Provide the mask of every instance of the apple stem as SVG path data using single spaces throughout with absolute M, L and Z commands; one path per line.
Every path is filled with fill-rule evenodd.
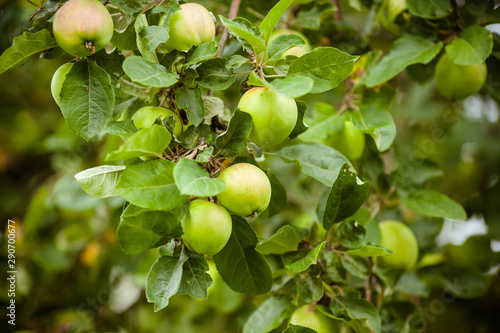
M 95 46 L 94 46 L 92 41 L 86 41 L 85 43 L 85 47 L 92 53 L 90 54 L 94 54 L 95 52 Z

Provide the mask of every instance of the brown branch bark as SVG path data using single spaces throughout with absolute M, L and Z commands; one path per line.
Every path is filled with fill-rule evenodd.
M 217 56 L 217 57 L 221 57 L 228 39 L 229 37 L 229 33 L 227 28 L 224 28 L 223 33 L 222 33 L 219 45 L 219 50 Z M 241 0 L 233 0 L 231 4 L 228 16 L 228 18 L 232 20 L 236 18 L 238 11 L 240 6 Z
M 335 5 L 337 7 L 337 11 L 335 12 L 334 13 L 334 20 L 338 22 L 342 20 L 342 13 L 340 5 L 340 2 L 337 0 L 332 0 L 332 1 Z

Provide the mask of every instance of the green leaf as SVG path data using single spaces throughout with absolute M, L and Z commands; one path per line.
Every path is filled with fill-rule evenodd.
M 307 45 L 306 41 L 302 37 L 297 34 L 281 34 L 269 42 L 267 49 L 267 54 L 269 58 L 268 61 L 272 63 L 280 59 L 285 52 L 290 49 L 294 47 L 302 47 Z
M 290 98 L 297 98 L 305 95 L 309 93 L 313 88 L 314 84 L 314 80 L 308 77 L 304 76 L 293 76 L 280 79 L 276 79 L 271 82 L 271 84 L 274 88 L 276 90 L 282 94 Z
M 156 49 L 161 43 L 165 43 L 169 38 L 169 31 L 163 27 L 155 26 L 144 26 L 137 34 L 137 40 L 138 44 L 142 44 L 142 48 L 146 54 L 155 54 Z
M 132 15 L 142 10 L 148 5 L 150 1 L 148 0 L 111 0 L 110 3 L 118 7 L 122 10 L 124 14 L 128 15 Z
M 186 58 L 186 63 L 183 64 L 184 67 L 200 63 L 216 56 L 218 51 L 218 45 L 217 41 L 210 41 L 212 42 L 203 43 L 197 46 L 191 51 L 190 50 Z
M 118 80 L 119 86 L 120 84 L 120 89 L 123 93 L 140 98 L 141 99 L 146 99 L 150 97 L 150 93 L 151 89 L 142 85 L 134 83 L 130 81 L 126 80 L 123 77 Z
M 113 114 L 115 99 L 114 91 L 111 85 L 111 78 L 108 73 L 97 65 L 94 60 L 90 59 L 86 61 L 81 61 L 74 64 L 64 80 L 60 95 L 60 105 L 62 113 L 71 130 L 86 140 L 98 134 L 105 126 L 111 118 Z
M 320 253 L 324 248 L 326 244 L 326 241 L 324 241 L 319 244 L 304 257 L 292 263 L 285 265 L 286 269 L 291 271 L 294 273 L 299 273 L 305 270 L 311 266 L 312 265 L 317 263 L 318 257 Z
M 213 90 L 224 90 L 228 88 L 235 80 L 235 75 L 226 67 L 227 59 L 225 58 L 216 58 L 204 62 L 196 69 L 199 75 L 197 81 L 200 86 Z
M 388 255 L 393 253 L 394 252 L 390 250 L 383 247 L 379 245 L 365 245 L 361 247 L 356 249 L 352 249 L 345 252 L 349 254 L 353 255 L 365 257 L 370 257 L 383 256 Z
M 137 36 L 135 30 L 134 24 L 130 24 L 121 34 L 116 31 L 114 31 L 112 38 L 110 42 L 111 44 L 121 50 L 130 50 L 134 51 L 137 50 Z
M 123 64 L 123 69 L 133 82 L 141 84 L 145 86 L 160 88 L 169 87 L 177 83 L 179 76 L 177 73 L 173 73 L 167 72 L 167 69 L 162 65 L 149 62 L 142 57 L 138 56 L 131 56 L 126 58 Z
M 187 201 L 188 197 L 180 195 L 174 181 L 173 174 L 173 169 L 176 163 L 166 160 L 154 160 L 128 165 L 122 174 L 116 188 L 120 194 L 128 201 L 135 205 L 154 210 L 163 210 L 167 211 L 172 209 Z
M 441 218 L 445 218 L 462 221 L 466 220 L 467 216 L 464 209 L 461 205 L 442 193 L 431 190 L 410 190 L 412 191 L 399 190 L 398 193 L 402 202 L 410 209 L 418 213 L 428 216 Z
M 396 135 L 396 127 L 392 117 L 389 111 L 381 109 L 376 105 L 372 104 L 367 105 L 361 105 L 359 112 L 352 112 L 351 120 L 356 127 L 372 137 L 378 150 L 382 152 L 388 149 L 391 145 Z
M 410 271 L 403 274 L 399 279 L 397 283 L 394 287 L 394 290 L 402 292 L 408 295 L 414 295 L 420 297 L 428 297 L 430 292 L 428 287 L 426 283 L 419 277 L 417 273 L 413 271 Z
M 447 54 L 451 61 L 459 65 L 475 65 L 483 63 L 491 53 L 493 48 L 493 37 L 491 32 L 485 28 L 477 26 L 469 26 L 460 33 L 459 38 L 454 39 L 451 43 L 447 45 L 445 49 Z
M 370 266 L 365 257 L 351 256 L 347 254 L 343 254 L 341 257 L 341 262 L 343 267 L 349 272 L 353 275 L 359 278 L 364 279 L 368 278 L 370 274 Z
M 203 148 L 203 151 L 199 152 L 196 157 L 196 161 L 199 163 L 205 163 L 209 162 L 209 161 L 214 149 L 214 147 L 210 146 Z
M 288 328 L 284 331 L 282 332 L 285 333 L 317 333 L 314 330 L 307 327 L 297 325 L 289 324 Z
M 381 327 L 381 320 L 377 310 L 373 304 L 364 299 L 357 298 L 347 296 L 349 297 L 337 297 L 331 300 L 330 308 L 337 310 L 340 307 L 346 311 L 349 318 L 354 319 L 367 319 L 365 324 L 369 329 L 375 333 L 380 333 L 382 328 Z M 335 313 L 333 309 L 332 310 Z
M 223 133 L 216 138 L 216 145 L 217 149 L 225 149 L 229 152 L 235 154 L 241 154 L 245 149 L 248 137 L 252 129 L 253 125 L 252 118 L 248 113 L 241 111 L 238 108 L 233 115 L 229 122 L 228 129 Z
M 267 41 L 271 33 L 275 27 L 277 23 L 281 17 L 294 1 L 295 0 L 281 0 L 272 8 L 264 19 L 259 26 L 259 29 L 261 33 L 262 37 L 267 45 Z
M 233 70 L 238 68 L 244 65 L 245 64 L 249 64 L 250 62 L 251 61 L 247 58 L 243 56 L 236 54 L 228 58 L 226 65 L 226 66 L 229 70 Z
M 349 76 L 353 70 L 356 61 L 358 57 L 350 55 L 332 47 L 319 47 L 297 59 L 291 63 L 287 76 L 301 75 L 313 79 L 314 86 L 310 93 L 321 93 L 335 88 Z
M 251 226 L 242 217 L 232 216 L 233 221 L 231 237 L 223 249 L 213 257 L 218 271 L 226 284 L 232 289 L 237 292 L 249 294 L 262 294 L 266 293 L 271 289 L 273 281 L 271 269 L 262 254 L 261 254 L 254 249 L 258 242 L 257 235 Z
M 291 140 L 295 138 L 299 135 L 304 132 L 308 129 L 308 127 L 304 122 L 304 117 L 307 111 L 307 103 L 303 101 L 298 100 L 294 101 L 296 102 L 298 113 L 297 121 L 294 128 L 289 136 Z
M 298 137 L 303 141 L 310 142 L 318 142 L 320 143 L 329 138 L 333 134 L 342 131 L 346 117 L 347 116 L 335 114 L 331 116 L 316 122 Z M 316 108 L 315 115 L 318 111 Z
M 271 199 L 267 209 L 260 215 L 265 218 L 269 218 L 279 213 L 285 209 L 287 204 L 287 193 L 286 189 L 275 175 L 268 171 L 267 174 L 271 184 Z
M 467 270 L 455 271 L 451 271 L 445 274 L 444 283 L 445 290 L 455 296 L 466 299 L 472 299 L 477 298 L 485 294 L 489 289 L 490 283 L 488 277 L 483 273 L 468 269 Z
M 199 166 L 196 161 L 184 158 L 177 162 L 173 172 L 175 182 L 181 194 L 200 197 L 208 197 L 215 196 L 225 190 L 225 184 L 223 180 L 214 178 L 211 178 L 207 171 L 206 171 Z
M 184 295 L 186 294 L 194 298 L 207 299 L 208 293 L 208 289 L 212 284 L 212 280 L 210 276 L 207 272 L 209 269 L 208 261 L 201 255 L 190 252 L 188 260 L 184 262 L 181 283 L 178 292 L 179 295 Z
M 144 128 L 139 130 L 132 135 L 120 146 L 118 150 L 111 152 L 106 158 L 107 161 L 112 161 L 123 160 L 131 158 L 144 157 L 150 156 L 155 157 L 161 157 L 163 152 L 167 147 L 170 142 L 172 137 L 169 131 L 163 127 L 156 124 L 149 128 Z
M 119 114 L 129 109 L 138 99 L 138 97 L 132 97 L 124 92 L 123 90 L 115 88 L 115 102 L 114 115 Z M 127 120 L 123 120 L 125 121 L 119 121 L 117 122 L 122 122 L 124 124 L 128 124 Z M 108 127 L 109 123 L 108 123 L 106 127 Z
M 48 30 L 44 29 L 34 33 L 26 32 L 19 36 L 14 38 L 12 46 L 6 49 L 0 57 L 0 74 L 4 73 L 6 70 L 18 67 L 24 64 L 28 61 L 30 56 L 34 55 L 43 51 L 56 47 L 57 43 Z
M 149 303 L 154 303 L 155 312 L 165 308 L 169 303 L 169 299 L 179 291 L 183 273 L 183 264 L 189 257 L 183 253 L 179 256 L 174 257 L 166 256 L 160 257 L 152 266 L 148 274 L 146 282 L 146 296 Z
M 439 53 L 443 46 L 442 42 L 434 43 L 431 40 L 420 37 L 407 35 L 402 37 L 395 41 L 389 53 L 378 63 L 369 70 L 366 76 L 366 85 L 369 87 L 373 87 L 391 79 L 410 65 L 420 63 L 427 64 Z
M 220 15 L 219 16 L 222 24 L 228 29 L 229 33 L 237 38 L 244 47 L 253 52 L 258 54 L 265 51 L 266 47 L 265 42 L 261 35 L 260 30 L 252 27 L 250 22 L 243 18 L 239 17 L 233 20 L 228 19 Z
M 321 23 L 331 19 L 334 12 L 338 11 L 338 10 L 334 3 L 330 1 L 321 1 L 321 5 L 319 7 L 318 5 L 307 8 L 301 8 L 296 17 L 294 21 L 294 26 L 301 29 L 320 30 Z M 352 0 L 351 0 L 349 5 L 352 5 Z
M 219 116 L 220 118 L 224 117 L 224 102 L 221 98 L 212 96 L 202 96 L 203 102 L 204 102 L 205 114 L 205 119 L 210 119 L 214 117 L 215 116 Z
M 407 0 L 406 3 L 409 10 L 413 15 L 428 19 L 436 19 L 445 17 L 450 14 L 450 0 Z
M 192 122 L 196 126 L 200 125 L 204 119 L 205 115 L 205 107 L 204 102 L 202 96 L 202 89 L 198 87 L 196 88 L 192 88 L 182 87 L 176 91 L 175 95 L 175 99 L 178 109 L 184 109 L 186 112 L 188 120 Z
M 193 126 L 189 126 L 181 135 L 179 139 L 182 147 L 188 150 L 191 150 L 199 146 L 202 139 L 204 142 L 208 142 L 212 141 L 212 135 L 210 131 L 210 126 L 204 124 L 197 127 Z
M 282 254 L 287 252 L 296 251 L 301 240 L 293 228 L 289 225 L 285 225 L 279 229 L 271 237 L 267 239 L 262 241 L 257 245 L 256 250 L 263 254 Z
M 271 331 L 280 326 L 286 318 L 287 318 L 292 314 L 296 307 L 292 303 L 289 297 L 279 295 L 270 297 L 259 306 L 248 318 L 243 327 L 243 333 L 266 333 Z
M 152 63 L 157 63 L 158 61 L 156 56 L 155 49 L 151 47 L 150 42 L 148 38 L 143 35 L 147 32 L 143 32 L 149 25 L 145 14 L 140 14 L 135 21 L 134 26 L 136 33 L 137 48 L 146 60 Z
M 100 198 L 104 198 L 119 195 L 115 188 L 122 171 L 127 167 L 123 166 L 104 165 L 85 170 L 76 174 L 75 178 L 80 184 L 83 190 L 90 195 Z
M 103 130 L 108 133 L 115 135 L 118 135 L 124 138 L 128 138 L 138 131 L 138 130 L 135 126 L 133 120 L 129 119 L 122 121 L 111 121 L 107 123 Z
M 338 240 L 343 247 L 350 248 L 357 248 L 361 246 L 365 245 L 366 230 L 363 225 L 357 222 L 358 221 L 348 220 L 340 223 L 335 231 L 335 240 Z
M 282 158 L 284 162 L 289 163 L 296 162 L 300 165 L 302 173 L 313 178 L 330 187 L 332 186 L 342 167 L 346 163 L 351 163 L 341 154 L 332 148 L 320 143 L 310 145 L 306 144 L 301 144 L 285 147 L 274 154 Z
M 171 239 L 180 237 L 182 234 L 182 229 L 181 222 L 182 214 L 178 214 L 174 211 L 167 212 L 161 211 L 154 211 L 135 206 L 130 203 L 123 212 L 120 218 L 120 223 L 117 229 L 117 238 L 122 251 L 127 255 L 136 255 L 146 250 L 164 245 Z
M 370 190 L 370 184 L 367 182 L 362 182 L 350 168 L 349 164 L 346 163 L 342 166 L 338 176 L 329 193 L 323 217 L 323 225 L 326 230 L 329 230 L 334 223 L 338 223 L 351 216 L 359 209 L 368 197 Z
M 263 87 L 267 87 L 271 89 L 276 89 L 271 84 L 264 79 L 259 76 L 255 71 L 252 71 L 249 76 L 248 79 L 248 85 L 253 86 Z

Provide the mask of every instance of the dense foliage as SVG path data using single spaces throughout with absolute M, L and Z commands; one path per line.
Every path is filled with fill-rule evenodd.
M 177 1 L 113 0 L 101 4 L 96 0 L 45 1 L 37 10 L 22 1 L 1 3 L 0 69 L 2 112 L 0 116 L 1 221 L 17 221 L 17 327 L 35 332 L 55 331 L 198 332 L 443 332 L 489 332 L 500 326 L 496 315 L 500 293 L 498 281 L 500 226 L 497 204 L 500 200 L 499 167 L 500 35 L 490 32 L 500 20 L 500 11 L 494 1 L 415 0 L 277 1 L 252 0 L 196 1 L 199 5 Z M 85 25 L 93 33 L 78 37 L 74 27 Z M 463 233 L 467 224 L 483 229 Z

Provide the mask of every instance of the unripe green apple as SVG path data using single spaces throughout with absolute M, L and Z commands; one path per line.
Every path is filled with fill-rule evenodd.
M 341 332 L 338 323 L 334 320 L 328 317 L 320 312 L 315 310 L 311 305 L 305 305 L 295 310 L 290 319 L 290 324 L 297 325 L 309 328 L 314 330 L 318 333 L 334 333 Z
M 243 301 L 243 295 L 234 291 L 227 286 L 218 272 L 215 264 L 212 259 L 208 261 L 209 267 L 208 274 L 211 276 L 213 283 L 208 289 L 208 301 L 218 310 L 224 313 L 228 313 L 234 310 L 240 306 Z
M 251 141 L 260 145 L 268 144 L 275 145 L 284 141 L 291 133 L 297 121 L 297 107 L 294 98 L 289 98 L 270 88 L 257 87 L 249 90 L 243 95 L 238 104 L 239 109 L 250 114 L 253 121 L 253 128 L 249 138 Z
M 382 266 L 390 268 L 402 269 L 409 270 L 416 264 L 419 252 L 417 239 L 411 229 L 405 224 L 398 221 L 388 220 L 380 223 L 379 226 L 381 234 L 381 245 L 390 250 L 394 251 L 394 253 L 384 256 L 378 257 L 378 263 Z
M 290 29 L 278 29 L 273 31 L 271 35 L 269 41 L 271 41 L 280 35 L 287 34 L 294 34 L 298 35 L 303 38 L 306 43 L 306 45 L 293 47 L 288 50 L 284 52 L 281 58 L 286 58 L 286 56 L 291 55 L 298 57 L 300 57 L 307 53 L 311 51 L 311 46 L 306 36 L 304 36 L 301 32 Z
M 324 140 L 324 143 L 339 151 L 341 153 L 351 161 L 356 161 L 361 157 L 364 150 L 365 144 L 365 137 L 363 132 L 359 129 L 353 125 L 351 121 L 345 121 L 344 126 L 340 132 L 335 133 L 331 136 Z
M 240 216 L 248 216 L 255 213 L 259 214 L 265 210 L 269 204 L 271 197 L 271 184 L 266 174 L 259 168 L 251 164 L 245 163 L 239 163 L 233 165 L 222 171 L 218 178 L 223 180 L 226 185 L 225 190 L 217 195 L 217 199 L 219 203 L 233 213 Z
M 215 26 L 214 19 L 210 12 L 201 5 L 194 3 L 181 4 L 181 9 L 174 13 L 169 22 L 169 39 L 161 47 L 166 51 L 170 51 L 174 49 L 181 51 L 188 51 L 193 45 L 197 45 L 214 40 L 215 34 Z
M 62 65 L 56 70 L 56 71 L 53 76 L 51 82 L 51 92 L 54 99 L 58 106 L 60 106 L 60 95 L 63 83 L 67 75 L 71 69 L 73 65 L 73 63 L 67 63 Z
M 63 5 L 55 14 L 53 25 L 53 30 L 55 38 L 60 47 L 70 54 L 77 56 L 88 56 L 98 51 L 106 46 L 110 41 L 113 35 L 113 21 L 111 16 L 105 6 L 99 0 L 70 0 Z
M 232 222 L 231 217 L 226 209 L 214 203 L 198 199 L 191 202 L 189 211 L 182 221 L 182 225 L 184 233 L 182 237 L 185 244 L 189 249 L 200 254 L 214 255 L 221 251 L 228 241 L 230 237 L 232 229 Z
M 158 117 L 162 120 L 169 116 L 173 116 L 175 120 L 174 135 L 177 137 L 181 135 L 183 130 L 183 125 L 181 120 L 176 113 L 172 111 L 162 107 L 149 106 L 145 106 L 136 111 L 132 117 L 134 124 L 138 129 L 143 128 L 150 128 L 155 122 Z
M 475 65 L 460 65 L 453 63 L 445 52 L 441 57 L 435 69 L 435 79 L 437 88 L 442 95 L 447 98 L 457 100 L 462 100 L 478 92 L 484 84 L 487 76 L 487 66 L 483 63 Z

